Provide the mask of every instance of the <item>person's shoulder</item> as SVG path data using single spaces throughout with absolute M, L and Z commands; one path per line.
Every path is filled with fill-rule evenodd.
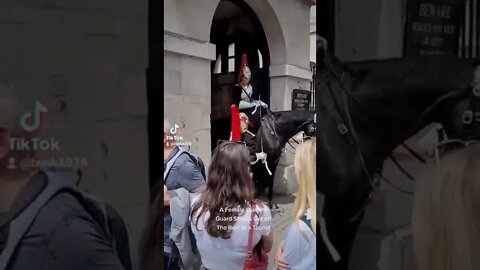
M 187 151 L 182 152 L 177 158 L 176 162 L 175 162 L 174 166 L 180 166 L 186 163 L 194 163 L 193 158 L 194 154 Z
M 313 232 L 309 226 L 302 220 L 298 220 L 298 224 L 297 222 L 295 222 L 291 225 L 287 235 L 294 239 L 303 239 L 306 235 L 309 239 L 311 238 L 315 238 L 315 236 Z M 302 236 L 303 234 L 303 238 L 298 238 L 296 237 Z
M 40 219 L 51 219 L 51 224 L 52 236 L 56 235 L 57 239 L 70 236 L 73 237 L 82 237 L 87 234 L 98 239 L 106 240 L 103 229 L 97 221 L 93 218 L 92 213 L 87 210 L 85 205 L 74 195 L 68 192 L 62 192 L 53 198 L 42 210 L 39 214 Z M 92 241 L 87 241 L 89 239 L 84 239 L 86 241 L 82 241 L 76 244 L 84 244 Z
M 196 157 L 193 153 L 185 152 L 178 156 L 178 157 L 172 167 L 172 170 L 178 174 L 183 175 L 188 175 L 198 170 L 198 166 L 197 162 Z
M 62 192 L 54 197 L 41 208 L 28 232 L 33 234 L 44 235 L 48 237 L 53 234 L 56 229 L 62 224 L 69 224 L 69 221 L 73 219 L 87 220 L 94 221 L 78 199 L 71 194 L 66 192 Z
M 48 212 L 54 215 L 62 216 L 69 215 L 83 216 L 88 215 L 88 213 L 78 198 L 71 192 L 66 191 L 58 194 L 50 200 L 42 210 L 42 212 Z

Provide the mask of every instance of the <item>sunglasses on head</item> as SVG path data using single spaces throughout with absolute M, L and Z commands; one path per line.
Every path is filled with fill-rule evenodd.
M 437 165 L 441 164 L 440 163 L 440 156 L 446 154 L 455 150 L 468 147 L 472 145 L 477 145 L 480 141 L 474 140 L 466 141 L 455 139 L 450 139 L 439 143 L 435 148 L 435 156 Z

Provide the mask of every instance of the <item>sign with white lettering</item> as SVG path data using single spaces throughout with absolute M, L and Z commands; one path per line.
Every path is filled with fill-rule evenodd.
M 454 55 L 457 53 L 460 22 L 463 12 L 463 6 L 460 1 L 450 0 L 410 0 L 408 6 L 406 37 L 406 42 L 405 51 L 407 55 Z
M 307 90 L 294 89 L 292 95 L 292 110 L 309 110 L 310 106 L 311 96 L 311 91 Z

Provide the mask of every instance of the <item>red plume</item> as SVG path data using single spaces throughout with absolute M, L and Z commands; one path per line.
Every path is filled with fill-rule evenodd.
M 240 117 L 240 115 L 238 107 L 234 104 L 232 105 L 231 106 L 231 117 L 232 121 L 231 125 L 232 137 L 231 141 L 240 141 L 241 139 Z
M 237 82 L 240 83 L 241 80 L 243 76 L 244 75 L 243 70 L 245 66 L 248 67 L 248 61 L 247 56 L 246 54 L 242 54 L 242 59 L 240 67 L 240 71 L 239 73 Z

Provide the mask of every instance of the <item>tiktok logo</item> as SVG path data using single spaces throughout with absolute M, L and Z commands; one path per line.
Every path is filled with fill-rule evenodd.
M 170 132 L 172 135 L 176 135 L 178 131 L 179 126 L 176 124 L 175 123 L 174 128 L 173 126 L 170 130 Z
M 41 127 L 42 117 L 43 114 L 48 112 L 47 108 L 39 101 L 37 100 L 35 103 L 33 112 L 24 112 L 20 117 L 19 122 L 21 127 L 26 131 L 32 132 L 36 131 Z

